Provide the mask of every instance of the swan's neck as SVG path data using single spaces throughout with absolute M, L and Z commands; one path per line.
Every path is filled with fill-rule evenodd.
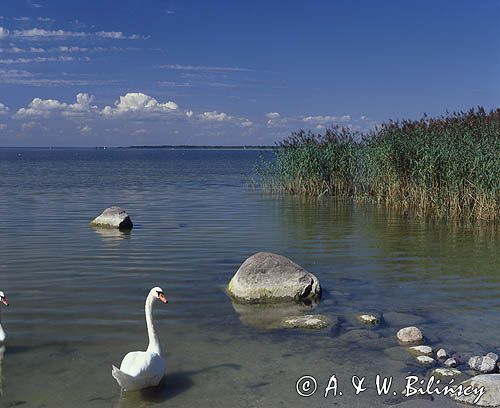
M 146 300 L 145 308 L 145 312 L 149 342 L 147 350 L 149 352 L 154 352 L 162 355 L 162 351 L 159 339 L 156 333 L 153 321 L 152 312 L 152 308 L 154 300 L 155 300 L 153 296 L 148 296 Z

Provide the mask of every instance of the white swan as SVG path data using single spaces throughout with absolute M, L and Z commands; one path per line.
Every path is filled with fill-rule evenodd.
M 5 341 L 7 336 L 0 322 L 0 344 L 4 342 Z M 3 305 L 8 306 L 9 304 L 5 295 L 3 291 L 0 291 L 0 303 L 5 304 Z
M 154 301 L 158 299 L 164 303 L 168 303 L 163 291 L 160 287 L 154 287 L 149 293 L 146 299 L 145 306 L 145 312 L 149 342 L 146 352 L 142 351 L 129 352 L 123 359 L 119 369 L 113 365 L 112 368 L 112 375 L 117 381 L 121 388 L 126 391 L 137 390 L 158 385 L 165 373 L 165 361 L 162 355 L 162 349 L 153 324 L 152 315 L 152 306 Z
M 2 366 L 3 358 L 5 350 L 5 345 L 3 344 L 6 339 L 6 333 L 3 328 L 0 321 L 0 396 L 4 395 L 3 394 L 3 385 Z M 3 305 L 8 306 L 9 304 L 5 295 L 3 291 L 0 291 L 0 303 L 5 304 Z

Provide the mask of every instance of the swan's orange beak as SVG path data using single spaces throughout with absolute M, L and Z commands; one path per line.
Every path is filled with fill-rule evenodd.
M 5 297 L 1 297 L 3 298 L 0 298 L 0 302 L 4 304 L 5 306 L 9 306 L 9 304 L 6 298 Z
M 164 294 L 162 293 L 160 293 L 159 296 L 158 296 L 161 301 L 166 304 L 167 302 L 168 304 L 168 301 Z

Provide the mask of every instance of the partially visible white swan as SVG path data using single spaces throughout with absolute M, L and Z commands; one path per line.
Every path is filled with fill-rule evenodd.
M 0 344 L 4 342 L 5 341 L 7 336 L 6 333 L 3 328 L 0 320 Z M 9 304 L 5 295 L 3 291 L 0 291 L 0 303 L 5 304 L 3 305 L 8 306 Z
M 149 293 L 146 299 L 145 308 L 145 312 L 149 342 L 146 352 L 142 351 L 129 352 L 124 358 L 119 369 L 113 365 L 112 368 L 112 375 L 117 381 L 121 388 L 126 391 L 137 390 L 158 385 L 165 373 L 165 361 L 162 355 L 162 349 L 157 335 L 154 326 L 152 318 L 152 305 L 157 298 L 164 303 L 168 303 L 163 291 L 160 287 L 154 287 Z
M 3 394 L 3 381 L 2 368 L 3 358 L 5 350 L 5 345 L 1 344 L 3 345 L 0 345 L 0 396 L 4 395 Z
M 3 395 L 3 385 L 2 366 L 3 358 L 5 350 L 5 346 L 3 344 L 6 339 L 6 333 L 3 328 L 0 321 L 0 396 Z M 9 304 L 5 295 L 3 291 L 0 291 L 0 303 L 5 304 L 3 305 L 8 306 Z

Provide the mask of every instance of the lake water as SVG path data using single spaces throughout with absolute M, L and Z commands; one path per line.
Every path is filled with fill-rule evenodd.
M 373 207 L 342 203 L 326 198 L 320 200 L 273 196 L 244 186 L 259 155 L 271 152 L 252 151 L 92 149 L 56 150 L 0 149 L 0 286 L 7 294 L 12 306 L 2 309 L 2 322 L 9 335 L 2 363 L 3 394 L 0 398 L 1 407 L 298 407 L 307 404 L 317 407 L 383 406 L 408 403 L 401 395 L 374 396 L 373 383 L 376 373 L 393 377 L 400 391 L 407 373 L 428 374 L 393 338 L 403 319 L 418 323 L 430 345 L 462 353 L 484 353 L 499 349 L 498 318 L 500 311 L 500 237 L 496 228 L 468 228 L 411 219 Z M 318 331 L 267 330 L 261 322 L 232 304 L 223 289 L 244 259 L 257 251 L 271 251 L 286 255 L 318 276 L 325 291 L 321 304 L 313 312 L 339 318 L 340 327 Z M 118 364 L 128 351 L 145 349 L 147 345 L 143 306 L 149 288 L 160 285 L 171 302 L 155 306 L 155 320 L 167 359 L 168 373 L 161 387 L 144 392 L 122 393 L 111 375 L 111 364 Z M 109 205 L 121 205 L 131 214 L 135 227 L 130 234 L 92 229 L 88 222 Z M 369 311 L 377 313 L 402 312 L 413 316 L 393 316 L 383 325 L 370 329 L 356 321 L 356 314 Z M 295 381 L 305 373 L 317 377 L 319 392 L 308 399 L 295 393 Z M 321 390 L 335 372 L 344 395 L 325 399 Z M 351 375 L 366 376 L 367 391 L 355 396 L 350 381 Z M 413 400 L 414 406 L 456 406 L 445 398 Z

